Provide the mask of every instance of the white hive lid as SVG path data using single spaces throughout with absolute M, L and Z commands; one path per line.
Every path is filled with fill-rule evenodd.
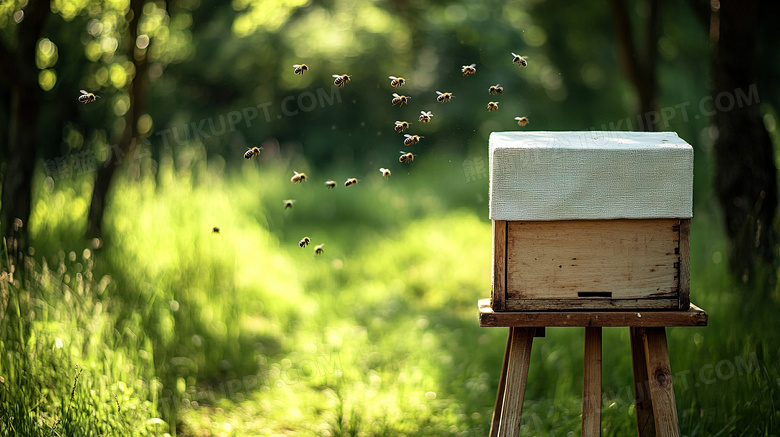
M 673 132 L 585 132 L 493 132 L 489 137 L 490 191 L 490 219 L 510 221 L 640 218 L 692 218 L 693 148 Z

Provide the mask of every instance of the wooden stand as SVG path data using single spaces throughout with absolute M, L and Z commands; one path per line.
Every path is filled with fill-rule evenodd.
M 489 299 L 480 299 L 479 304 L 480 327 L 510 327 L 491 427 L 490 437 L 518 437 L 533 338 L 544 335 L 544 327 L 585 327 L 584 377 L 583 394 L 582 436 L 599 436 L 601 413 L 601 383 L 602 327 L 629 327 L 632 355 L 638 433 L 638 437 L 655 436 L 680 436 L 671 374 L 665 327 L 678 326 L 706 326 L 708 318 L 707 313 L 694 305 L 686 311 L 554 311 L 493 312 Z M 649 393 L 644 393 L 644 387 L 649 387 Z

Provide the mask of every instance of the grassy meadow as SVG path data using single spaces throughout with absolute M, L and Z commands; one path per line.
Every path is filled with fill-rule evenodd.
M 112 194 L 104 241 L 82 239 L 91 186 L 89 178 L 55 181 L 38 178 L 30 228 L 35 251 L 23 263 L 4 257 L 0 297 L 0 434 L 39 436 L 155 435 L 218 436 L 437 436 L 444 435 L 485 436 L 488 431 L 507 334 L 506 329 L 477 327 L 477 299 L 490 296 L 491 225 L 487 215 L 487 178 L 466 183 L 460 161 L 416 162 L 410 167 L 392 166 L 393 175 L 386 181 L 375 168 L 318 170 L 298 158 L 273 157 L 234 165 L 192 146 L 153 163 L 139 162 L 124 174 Z M 780 305 L 777 292 L 734 282 L 725 272 L 725 244 L 714 199 L 699 195 L 691 232 L 691 297 L 711 315 L 709 327 L 667 329 L 681 430 L 684 436 L 780 435 L 780 331 L 776 316 Z M 535 342 L 521 430 L 531 435 L 579 435 L 581 412 L 583 329 L 551 328 Z M 628 329 L 604 329 L 602 436 L 636 434 Z M 293 170 L 306 171 L 310 180 L 297 186 L 289 182 Z M 347 189 L 342 181 L 354 175 L 361 182 Z M 321 183 L 332 178 L 340 185 L 330 192 Z M 312 238 L 309 248 L 297 246 L 303 235 Z M 283 199 L 296 199 L 292 210 L 283 210 Z M 315 257 L 312 246 L 324 243 L 324 253 Z

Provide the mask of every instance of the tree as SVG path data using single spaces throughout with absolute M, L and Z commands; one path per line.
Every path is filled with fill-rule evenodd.
M 36 65 L 36 47 L 50 13 L 50 1 L 37 0 L 31 2 L 24 8 L 15 13 L 15 18 L 18 22 L 14 36 L 15 44 L 11 45 L 0 38 L 0 64 L 5 65 L 1 70 L 5 84 L 10 85 L 8 90 L 9 102 L 7 139 L 3 147 L 6 163 L 3 173 L 1 223 L 3 235 L 13 240 L 14 245 L 21 252 L 25 252 L 29 243 L 27 225 L 31 209 L 31 188 L 36 156 L 36 138 L 39 116 L 41 111 L 42 91 L 38 84 L 38 71 Z M 17 232 L 13 232 L 13 224 L 17 219 L 21 220 L 22 226 Z

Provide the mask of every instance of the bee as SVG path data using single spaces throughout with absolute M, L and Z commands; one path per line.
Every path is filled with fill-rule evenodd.
M 500 84 L 498 84 L 490 86 L 488 91 L 490 95 L 496 95 L 494 94 L 502 95 L 503 93 L 503 87 L 500 86 Z
M 323 252 L 324 243 L 323 243 L 314 247 L 314 254 L 317 255 L 322 254 Z
M 311 241 L 309 237 L 308 236 L 304 236 L 298 243 L 301 248 L 305 248 L 310 242 Z
M 244 157 L 244 158 L 248 160 L 255 156 L 259 156 L 260 153 L 263 148 L 261 147 L 252 147 L 245 152 Z
M 517 124 L 520 126 L 524 126 L 528 124 L 529 123 L 529 119 L 528 118 L 523 116 L 524 117 L 515 117 L 515 120 L 517 120 Z
M 475 74 L 476 72 L 476 64 L 469 64 L 471 65 L 466 65 L 462 66 L 462 70 L 461 70 L 464 76 L 468 75 L 469 74 Z
M 342 87 L 351 80 L 351 76 L 345 74 L 341 75 L 339 75 L 335 74 L 331 76 L 335 78 L 334 82 L 334 86 L 335 85 L 339 87 Z
M 307 71 L 308 71 L 308 66 L 305 64 L 294 64 L 293 66 L 295 74 L 302 75 Z
M 353 185 L 358 183 L 358 179 L 354 178 L 348 178 L 345 182 L 345 187 L 349 187 Z
M 399 158 L 399 162 L 402 163 L 409 163 L 413 161 L 415 155 L 409 152 L 400 151 L 401 155 Z
M 492 101 L 488 103 L 487 108 L 488 112 L 490 112 L 498 110 L 498 102 L 494 102 Z
M 398 95 L 397 93 L 393 93 L 392 105 L 394 106 L 398 105 L 399 107 L 404 105 L 402 104 L 408 104 L 408 99 L 412 97 L 410 97 L 403 95 Z
M 217 234 L 221 233 L 220 232 L 220 228 L 215 226 L 214 228 L 213 226 L 212 233 Z
M 285 210 L 294 208 L 293 207 L 293 203 L 294 205 L 295 200 L 289 199 L 283 201 L 283 205 Z
M 101 96 L 99 96 L 94 94 L 86 91 L 82 89 L 81 91 L 80 89 L 81 94 L 78 98 L 78 101 L 85 104 L 93 102 L 98 98 Z
M 444 92 L 436 91 L 437 95 L 437 101 L 440 103 L 449 102 L 453 96 L 452 94 L 448 92 Z
M 332 189 L 336 187 L 336 182 L 332 180 L 329 180 L 325 182 L 325 184 L 328 189 Z
M 405 121 L 397 121 L 395 122 L 395 126 L 394 128 L 397 133 L 401 133 L 405 131 L 405 130 L 409 128 L 410 123 L 409 123 Z
M 382 174 L 385 179 L 389 177 L 391 175 L 391 171 L 389 169 L 385 168 L 380 168 L 379 170 Z
M 421 111 L 421 115 L 419 117 L 419 121 L 423 123 L 428 123 L 433 115 L 430 111 Z
M 389 79 L 391 79 L 390 85 L 395 88 L 396 87 L 400 87 L 405 84 L 405 80 L 403 77 L 389 76 Z
M 409 146 L 413 145 L 418 143 L 420 139 L 425 137 L 417 135 L 404 134 L 404 138 L 405 136 L 404 145 Z
M 305 181 L 307 177 L 305 173 L 299 173 L 295 171 L 294 170 L 294 175 L 291 179 L 291 182 L 295 183 L 299 183 Z
M 513 59 L 513 63 L 520 65 L 518 66 L 526 67 L 527 65 L 527 60 L 525 56 L 521 56 L 514 53 L 512 53 Z

